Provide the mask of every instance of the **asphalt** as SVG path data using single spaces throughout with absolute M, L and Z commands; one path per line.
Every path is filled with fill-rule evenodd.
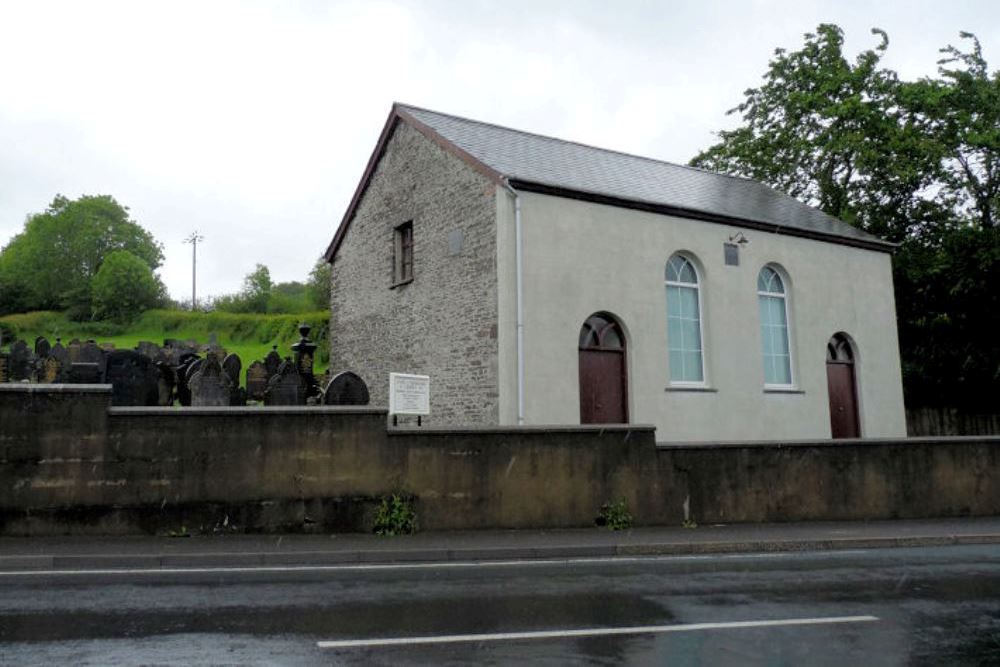
M 358 534 L 308 535 L 228 535 L 180 537 L 107 537 L 83 536 L 0 538 L 0 571 L 155 568 L 240 567 L 477 561 L 776 552 L 985 544 L 1000 544 L 1000 517 L 956 519 L 713 525 L 691 527 L 647 527 L 615 532 L 598 528 L 583 529 L 434 532 L 392 537 Z

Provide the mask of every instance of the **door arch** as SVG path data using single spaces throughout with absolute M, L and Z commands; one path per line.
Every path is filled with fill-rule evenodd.
M 626 340 L 621 326 L 614 317 L 606 313 L 595 313 L 588 318 L 581 328 L 579 336 L 579 370 L 581 423 L 628 423 L 626 357 Z
M 837 333 L 828 341 L 826 361 L 831 428 L 832 438 L 860 438 L 860 428 L 854 356 L 853 348 L 849 337 L 843 333 Z

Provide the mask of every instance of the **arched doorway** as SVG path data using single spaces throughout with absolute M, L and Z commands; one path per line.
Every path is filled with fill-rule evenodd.
M 626 355 L 625 337 L 620 325 L 609 314 L 596 313 L 587 319 L 580 330 L 579 341 L 579 368 L 581 423 L 628 423 L 627 396 Z
M 859 415 L 854 364 L 854 353 L 849 339 L 844 333 L 837 333 L 828 341 L 826 362 L 832 438 L 853 438 L 860 437 Z

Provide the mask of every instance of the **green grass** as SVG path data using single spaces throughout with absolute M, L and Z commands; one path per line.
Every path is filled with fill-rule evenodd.
M 218 342 L 227 352 L 237 354 L 243 362 L 243 376 L 250 363 L 263 358 L 275 344 L 283 357 L 293 355 L 290 346 L 299 340 L 298 324 L 305 321 L 313 326 L 310 337 L 318 345 L 316 357 L 316 373 L 320 373 L 327 366 L 329 350 L 327 340 L 328 312 L 320 311 L 288 315 L 242 314 L 219 312 L 208 313 L 165 310 L 153 310 L 145 313 L 128 326 L 107 322 L 72 322 L 59 312 L 40 311 L 0 317 L 0 328 L 6 348 L 12 336 L 26 340 L 31 347 L 36 336 L 45 336 L 53 345 L 61 337 L 64 345 L 74 338 L 95 340 L 99 343 L 113 343 L 117 349 L 132 349 L 140 341 L 150 341 L 162 346 L 165 337 L 207 343 L 211 334 L 215 334 Z

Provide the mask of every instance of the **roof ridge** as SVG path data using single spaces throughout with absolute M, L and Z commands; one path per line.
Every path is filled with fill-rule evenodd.
M 720 172 L 698 167 L 678 163 L 614 149 L 607 148 L 572 140 L 570 140 L 489 122 L 400 102 L 395 102 L 394 106 L 404 109 L 412 109 L 475 124 L 494 128 L 551 141 L 578 146 L 585 148 L 666 165 L 716 176 L 721 176 L 757 185 L 766 185 L 752 178 Z

